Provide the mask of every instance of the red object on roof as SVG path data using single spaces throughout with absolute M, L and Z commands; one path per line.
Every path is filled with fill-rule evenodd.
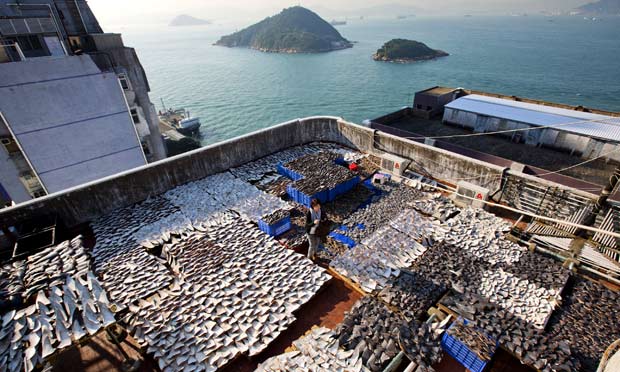
M 349 164 L 349 170 L 353 171 L 357 171 L 358 169 L 358 165 L 354 163 L 350 163 L 352 164 Z

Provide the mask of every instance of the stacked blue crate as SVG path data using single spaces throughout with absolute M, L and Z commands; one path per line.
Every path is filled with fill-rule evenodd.
M 293 180 L 293 181 L 297 181 L 303 178 L 304 177 L 300 174 L 294 171 L 287 168 L 281 163 L 277 164 L 277 169 L 278 173 L 284 176 Z
M 336 157 L 335 163 L 338 165 L 344 166 L 348 166 L 349 165 L 344 159 L 344 157 L 338 157 L 337 159 Z
M 337 185 L 332 189 L 325 190 L 313 195 L 308 195 L 296 189 L 290 183 L 287 187 L 287 194 L 296 202 L 305 206 L 309 207 L 311 200 L 316 198 L 322 203 L 333 201 L 339 196 L 353 189 L 360 181 L 360 177 L 356 176 L 351 179 Z M 302 175 L 292 170 L 287 168 L 280 162 L 277 166 L 278 173 L 295 181 L 302 179 Z M 338 158 L 336 161 L 337 164 L 346 164 L 343 158 Z
M 259 219 L 258 224 L 260 230 L 266 233 L 271 236 L 276 237 L 282 234 L 291 229 L 291 220 L 289 216 L 271 225 L 269 225 L 261 219 Z

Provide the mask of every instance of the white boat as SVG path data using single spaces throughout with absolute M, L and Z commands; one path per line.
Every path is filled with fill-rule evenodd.
M 179 121 L 176 127 L 177 130 L 182 133 L 187 134 L 183 132 L 190 132 L 192 133 L 198 131 L 201 125 L 200 120 L 198 117 L 188 117 Z M 188 114 L 189 116 L 189 111 Z
M 164 107 L 164 111 L 159 111 L 159 117 L 161 121 L 172 127 L 180 133 L 184 135 L 191 136 L 198 134 L 199 129 L 201 126 L 200 118 L 196 117 L 192 117 L 190 112 L 184 108 L 178 109 L 166 108 Z

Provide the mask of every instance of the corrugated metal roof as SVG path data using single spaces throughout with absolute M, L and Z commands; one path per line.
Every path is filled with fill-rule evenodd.
M 55 192 L 147 164 L 117 77 L 114 73 L 102 73 L 89 56 L 71 56 L 58 58 L 34 58 L 25 62 L 0 64 L 0 110 L 6 119 L 8 125 L 48 192 Z
M 469 95 L 460 98 L 446 105 L 447 108 L 470 112 L 487 116 L 500 118 L 538 126 L 557 126 L 557 130 L 613 141 L 620 142 L 620 118 L 583 112 L 504 99 L 478 95 Z M 568 125 L 560 124 L 573 123 Z

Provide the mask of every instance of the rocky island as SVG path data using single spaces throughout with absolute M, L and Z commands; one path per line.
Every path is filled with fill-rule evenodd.
M 210 21 L 197 18 L 187 15 L 183 14 L 176 17 L 170 22 L 169 26 L 175 27 L 180 26 L 187 26 L 206 25 L 211 23 Z
M 432 49 L 423 43 L 414 40 L 398 39 L 393 39 L 383 45 L 373 56 L 373 60 L 380 61 L 402 63 L 406 63 L 433 59 L 450 55 L 444 51 Z
M 297 6 L 285 9 L 280 13 L 235 33 L 222 37 L 215 45 L 230 47 L 245 47 L 265 52 L 286 53 L 320 53 L 343 49 L 352 47 L 352 43 L 346 39 L 331 25 L 315 13 L 303 7 Z
M 586 4 L 576 9 L 575 14 L 586 15 L 593 15 L 600 16 L 611 15 L 615 15 L 620 16 L 620 0 L 600 0 L 590 3 Z

